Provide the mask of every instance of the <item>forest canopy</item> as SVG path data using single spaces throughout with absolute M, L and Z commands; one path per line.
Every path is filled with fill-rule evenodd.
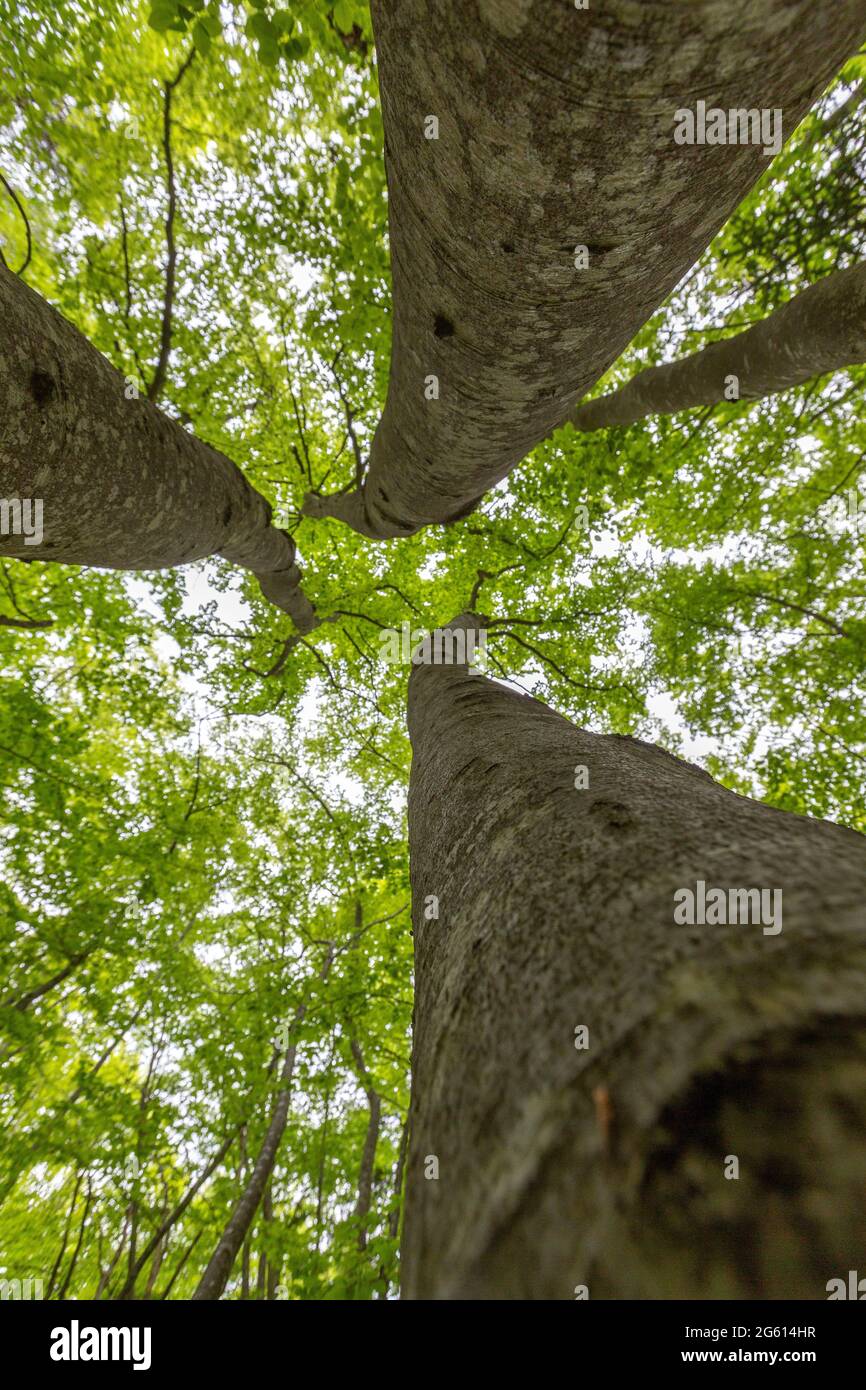
M 210 3 L 0 0 L 0 247 L 6 267 L 63 314 L 122 373 L 129 391 L 235 462 L 295 543 L 317 624 L 301 632 L 247 571 L 215 556 L 170 569 L 127 571 L 0 557 L 0 1277 L 42 1278 L 47 1298 L 192 1298 L 285 1098 L 287 1119 L 267 1186 L 225 1280 L 226 1298 L 361 1299 L 396 1297 L 411 1044 L 413 949 L 405 812 L 409 765 L 405 659 L 393 659 L 392 633 L 427 631 L 470 609 L 485 616 L 488 676 L 542 699 L 583 729 L 639 737 L 700 764 L 727 787 L 770 805 L 866 832 L 866 432 L 863 365 L 818 375 L 758 400 L 731 399 L 588 430 L 567 423 L 534 448 L 465 515 L 384 542 L 311 510 L 305 498 L 347 494 L 361 482 L 388 388 L 393 305 L 383 133 L 371 15 L 361 0 Z M 645 371 L 722 342 L 769 317 L 824 277 L 856 267 L 866 255 L 866 52 L 851 57 L 705 251 L 591 391 L 601 399 Z

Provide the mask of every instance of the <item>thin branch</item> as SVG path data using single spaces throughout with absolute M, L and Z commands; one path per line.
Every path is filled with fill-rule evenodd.
M 40 630 L 53 627 L 53 620 L 18 619 L 0 615 L 0 627 L 5 627 L 23 630 Z
M 119 194 L 119 201 L 122 233 L 121 238 L 124 267 L 126 297 L 125 302 L 124 316 L 125 322 L 129 323 L 132 305 L 132 294 L 131 277 L 128 246 L 128 230 L 122 191 Z
M 844 628 L 833 620 L 812 609 L 788 600 L 761 592 L 756 592 L 748 590 L 727 590 L 733 596 L 751 598 L 757 601 L 770 603 L 798 613 L 820 623 L 837 635 L 859 645 L 854 637 Z
M 23 275 L 30 263 L 32 255 L 32 238 L 30 224 L 23 205 L 15 191 L 4 175 L 0 171 L 0 180 L 19 212 L 24 223 L 26 235 L 26 252 L 25 259 L 20 268 L 14 272 L 17 276 Z
M 172 324 L 177 254 L 174 225 L 176 212 L 176 189 L 171 142 L 171 103 L 173 93 L 191 65 L 197 51 L 193 47 L 173 80 L 164 82 L 163 143 L 166 162 L 166 175 L 168 194 L 168 208 L 165 222 L 167 251 L 164 298 L 159 359 L 147 393 L 149 401 L 156 403 L 159 399 L 165 384 L 172 342 Z

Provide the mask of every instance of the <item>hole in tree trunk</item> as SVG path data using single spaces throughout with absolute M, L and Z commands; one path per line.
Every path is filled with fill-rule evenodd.
M 37 405 L 41 406 L 47 404 L 55 394 L 56 388 L 54 380 L 48 373 L 38 370 L 34 370 L 30 378 L 29 386 L 30 392 Z

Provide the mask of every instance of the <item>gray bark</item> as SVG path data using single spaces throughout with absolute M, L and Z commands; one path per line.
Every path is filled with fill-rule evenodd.
M 731 376 L 737 377 L 737 399 L 754 400 L 789 389 L 816 377 L 866 361 L 866 262 L 822 278 L 756 325 L 676 362 L 643 370 L 622 388 L 578 407 L 570 422 L 581 431 L 628 425 L 649 415 L 666 414 L 731 399 L 727 384 Z
M 485 493 L 565 420 L 708 245 L 768 163 L 760 145 L 680 145 L 674 142 L 675 111 L 704 99 L 710 108 L 781 110 L 787 137 L 866 33 L 866 0 L 614 0 L 596 0 L 585 10 L 547 0 L 372 0 L 385 137 L 393 291 L 392 351 L 388 394 L 362 488 L 338 497 L 307 496 L 306 514 L 337 517 L 372 538 L 396 537 L 467 514 Z M 425 400 L 425 379 L 438 377 L 440 399 Z M 438 139 L 424 138 L 427 115 L 439 119 Z M 575 269 L 575 247 L 588 248 L 589 268 Z
M 403 1252 L 404 1298 L 572 1298 L 582 1284 L 593 1298 L 826 1298 L 826 1282 L 862 1265 L 866 1222 L 866 839 L 849 829 L 782 812 L 727 791 L 701 770 L 633 737 L 593 735 L 536 701 L 461 667 L 418 665 L 410 677 L 408 718 L 413 751 L 409 823 L 417 986 L 412 1067 L 413 1087 Z M 709 886 L 782 889 L 782 931 L 767 935 L 759 924 L 689 926 L 674 923 L 674 893 L 700 880 Z M 729 1155 L 739 1157 L 740 1179 L 723 1176 Z M 429 894 L 439 897 L 439 920 L 424 916 Z M 438 1157 L 439 1179 L 424 1177 L 427 1157 Z M 589 788 L 575 789 L 577 766 L 588 768 Z M 589 1029 L 587 1050 L 575 1046 L 581 1025 Z
M 271 505 L 249 485 L 237 465 L 195 437 L 145 399 L 126 399 L 127 382 L 75 327 L 24 283 L 0 265 L 0 497 L 42 500 L 45 538 L 37 547 L 18 535 L 0 536 L 0 555 L 125 570 L 161 569 L 217 554 L 254 572 L 266 597 L 289 614 L 301 632 L 319 625 L 313 607 L 302 593 L 292 538 L 271 525 Z

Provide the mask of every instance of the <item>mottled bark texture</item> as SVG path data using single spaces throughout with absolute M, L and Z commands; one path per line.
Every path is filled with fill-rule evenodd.
M 581 431 L 627 425 L 650 415 L 670 413 L 732 399 L 752 400 L 775 394 L 816 377 L 866 361 L 866 262 L 823 278 L 752 327 L 674 363 L 642 370 L 622 388 L 579 407 L 570 420 Z M 731 377 L 736 377 L 736 396 L 731 396 Z
M 44 536 L 41 545 L 26 544 L 24 535 L 0 535 L 0 555 L 126 570 L 147 570 L 174 566 L 217 554 L 254 572 L 266 597 L 289 614 L 302 632 L 319 625 L 313 608 L 302 591 L 291 537 L 271 525 L 271 505 L 251 487 L 233 462 L 192 435 L 145 399 L 130 399 L 126 381 L 77 329 L 23 282 L 0 265 L 0 498 L 42 499 Z
M 760 145 L 678 145 L 673 138 L 679 108 L 781 109 L 787 137 L 866 32 L 866 0 L 595 0 L 583 11 L 568 0 L 372 0 L 385 139 L 393 292 L 392 354 L 387 402 L 374 439 L 364 489 L 333 498 L 307 497 L 307 515 L 337 517 L 367 535 L 385 539 L 458 518 L 567 418 L 710 242 L 769 162 Z M 576 268 L 575 248 L 588 249 L 588 267 Z M 438 139 L 425 138 L 429 116 L 438 120 Z M 438 399 L 426 399 L 425 382 L 438 380 Z
M 826 1298 L 826 1281 L 862 1266 L 866 1237 L 866 839 L 847 829 L 771 809 L 720 787 L 703 771 L 637 739 L 581 730 L 541 703 L 461 667 L 420 665 L 410 677 L 409 724 L 413 750 L 409 821 L 417 984 L 410 1145 L 403 1247 L 404 1298 L 571 1298 L 585 1284 L 590 1298 Z M 674 893 L 701 880 L 712 886 L 783 889 L 782 932 L 768 936 L 759 925 L 675 925 Z M 739 1179 L 724 1177 L 729 1156 L 739 1158 Z M 578 1049 L 580 1026 L 588 1028 L 588 1049 Z

